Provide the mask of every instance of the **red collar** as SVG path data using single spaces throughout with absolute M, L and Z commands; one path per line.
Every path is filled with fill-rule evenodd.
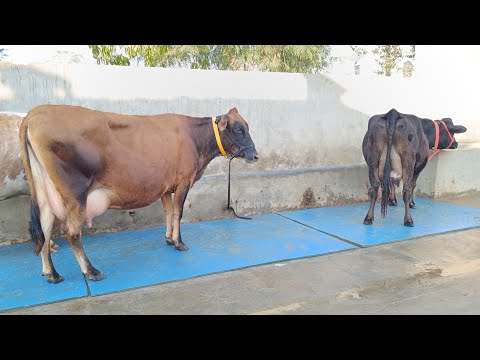
M 429 156 L 428 160 L 431 160 L 435 155 L 441 151 L 441 149 L 438 149 L 440 134 L 439 123 L 440 123 L 444 126 L 447 133 L 450 139 L 450 143 L 446 148 L 448 149 L 453 143 L 455 139 L 454 138 L 448 129 L 448 128 L 443 120 L 434 120 L 435 132 L 435 142 L 433 150 L 434 152 Z

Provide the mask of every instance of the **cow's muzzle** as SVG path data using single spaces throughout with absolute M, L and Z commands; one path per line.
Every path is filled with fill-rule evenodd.
M 256 151 L 248 154 L 244 154 L 243 159 L 248 163 L 253 163 L 259 160 L 259 155 Z

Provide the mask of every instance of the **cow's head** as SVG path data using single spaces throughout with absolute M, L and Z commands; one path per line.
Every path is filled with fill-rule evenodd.
M 463 133 L 467 131 L 466 127 L 459 125 L 454 125 L 451 118 L 446 118 L 442 119 L 448 129 L 448 133 L 443 124 L 439 124 L 439 142 L 438 149 L 444 149 L 448 148 L 451 149 L 455 149 L 458 147 L 458 143 L 454 137 L 456 133 Z M 450 134 L 453 138 L 453 143 L 451 140 Z
M 220 130 L 223 145 L 225 150 L 229 156 L 239 157 L 250 163 L 255 162 L 260 158 L 256 150 L 255 145 L 250 137 L 248 124 L 238 112 L 237 108 L 233 108 L 226 114 L 221 116 L 219 120 L 217 117 L 219 132 Z

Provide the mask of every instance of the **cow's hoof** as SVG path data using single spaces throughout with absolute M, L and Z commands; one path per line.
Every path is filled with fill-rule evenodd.
M 95 269 L 89 273 L 87 273 L 87 277 L 91 280 L 94 281 L 100 281 L 106 278 L 106 276 L 98 270 Z
M 186 245 L 182 243 L 177 246 L 175 244 L 175 249 L 179 251 L 185 251 L 189 250 L 188 246 L 186 246 Z
M 415 203 L 410 203 L 409 206 L 411 209 L 415 209 L 416 207 Z
M 414 225 L 413 220 L 409 220 L 411 221 L 404 221 L 404 225 L 409 227 L 413 227 Z
M 165 237 L 166 243 L 169 245 L 174 245 L 175 243 L 172 239 L 171 237 Z
M 388 205 L 391 206 L 397 206 L 397 202 L 396 198 L 395 200 L 390 200 L 389 198 L 388 203 Z
M 367 225 L 371 225 L 373 222 L 373 218 L 371 219 L 365 218 L 363 222 L 363 224 Z
M 62 282 L 64 279 L 64 277 L 59 275 L 60 274 L 41 274 L 44 275 L 46 278 L 47 282 L 55 284 L 58 283 Z

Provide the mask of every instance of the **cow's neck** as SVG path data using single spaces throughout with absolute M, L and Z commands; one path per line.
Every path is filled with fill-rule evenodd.
M 421 119 L 421 123 L 424 133 L 427 138 L 429 144 L 429 148 L 433 148 L 435 144 L 435 126 L 433 120 L 427 119 Z
M 199 155 L 199 163 L 200 171 L 203 171 L 213 159 L 221 154 L 216 141 L 213 129 L 212 122 L 212 118 L 211 117 L 207 118 L 199 118 L 197 123 L 194 125 L 196 129 L 193 133 L 195 135 L 191 138 L 195 144 L 197 151 Z

